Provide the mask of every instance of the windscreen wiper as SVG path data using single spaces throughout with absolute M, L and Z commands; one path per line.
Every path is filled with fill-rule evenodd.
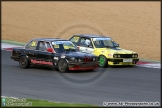
M 117 46 L 104 46 L 107 48 L 115 48 Z
M 110 48 L 110 46 L 109 46 L 105 46 L 103 47 Z

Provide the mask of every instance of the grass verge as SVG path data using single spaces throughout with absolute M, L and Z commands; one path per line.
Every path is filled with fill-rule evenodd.
M 32 106 L 50 106 L 63 107 L 96 107 L 93 105 L 86 104 L 72 103 L 58 102 L 51 102 L 44 100 L 38 100 L 28 99 L 26 100 L 32 102 Z
M 27 43 L 13 41 L 5 40 L 1 40 L 1 43 L 6 43 L 11 44 L 18 45 L 22 46 L 26 44 Z
M 160 63 L 162 61 L 154 60 L 149 60 L 141 58 L 140 59 L 141 63 L 142 61 L 145 62 L 149 62 Z
M 29 106 L 33 107 L 31 106 L 38 107 L 98 107 L 93 105 L 87 104 L 73 103 L 58 102 L 53 102 L 45 100 L 33 99 L 26 99 L 26 100 L 22 102 L 26 103 L 22 105 Z M 9 106 L 8 101 L 8 99 L 12 100 L 10 99 L 12 98 L 7 97 L 5 102 L 6 102 L 4 107 L 7 106 L 5 107 L 12 106 L 18 106 L 18 103 L 20 103 L 20 101 L 15 102 L 11 102 Z M 14 99 L 13 97 L 12 99 Z

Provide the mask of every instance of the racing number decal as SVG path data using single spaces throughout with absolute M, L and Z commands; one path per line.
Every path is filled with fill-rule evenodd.
M 78 42 L 79 38 L 80 37 L 75 36 L 74 38 L 74 42 Z
M 89 47 L 85 48 L 87 47 L 81 47 L 78 49 L 82 52 L 84 52 L 93 54 L 94 49 L 92 48 L 87 48 Z
M 81 47 L 80 45 L 79 50 L 82 52 L 86 52 L 85 47 Z
M 36 42 L 34 41 L 33 41 L 31 46 L 36 46 Z
M 89 53 L 93 54 L 94 50 L 93 48 L 87 48 L 88 52 Z

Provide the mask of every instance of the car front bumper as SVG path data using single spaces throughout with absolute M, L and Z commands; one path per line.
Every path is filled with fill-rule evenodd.
M 133 62 L 123 62 L 124 57 L 123 59 L 122 57 L 121 59 L 108 59 L 108 65 L 133 65 L 131 66 L 135 65 L 136 65 L 136 63 L 140 60 L 137 58 L 128 58 L 133 60 L 131 61 Z
M 19 61 L 19 58 L 16 56 L 11 56 L 13 55 L 10 56 L 12 60 L 13 59 L 15 61 Z
M 82 62 L 83 63 L 72 63 L 68 64 L 69 70 L 92 70 L 98 68 L 98 64 L 100 63 L 96 62 L 90 62 L 86 63 Z

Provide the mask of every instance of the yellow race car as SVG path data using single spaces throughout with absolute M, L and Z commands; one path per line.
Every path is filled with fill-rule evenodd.
M 138 54 L 136 52 L 120 48 L 119 46 L 112 38 L 104 36 L 89 34 L 75 34 L 77 35 L 73 35 L 69 40 L 75 44 L 81 52 L 91 53 L 95 55 L 99 56 L 99 66 L 102 67 L 107 67 L 109 65 L 126 65 L 135 66 L 138 61 L 139 61 Z

